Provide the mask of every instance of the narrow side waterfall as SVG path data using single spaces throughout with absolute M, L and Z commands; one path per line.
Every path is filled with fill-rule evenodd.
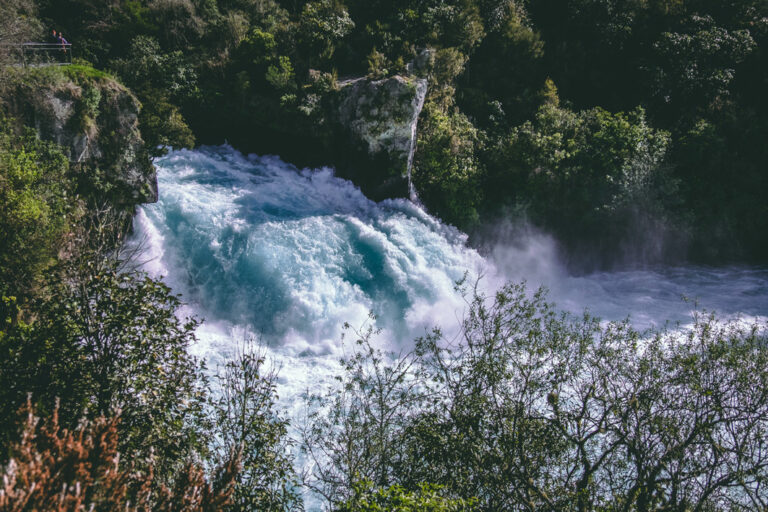
M 412 171 L 414 158 L 417 142 L 417 133 L 418 117 L 422 110 L 426 96 L 427 90 L 427 80 L 421 80 L 417 82 L 417 91 L 416 96 L 413 101 L 414 110 L 414 114 L 411 120 L 411 134 L 409 150 L 407 160 L 407 174 L 409 197 L 414 202 L 418 200 L 417 192 L 412 182 Z

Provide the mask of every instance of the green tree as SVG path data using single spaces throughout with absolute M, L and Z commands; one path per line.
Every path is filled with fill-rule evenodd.
M 440 496 L 440 487 L 427 484 L 422 484 L 416 492 L 409 492 L 397 485 L 386 488 L 374 488 L 371 481 L 363 481 L 354 485 L 354 495 L 347 501 L 335 509 L 338 512 L 382 512 L 387 511 L 410 512 L 468 512 L 474 509 L 474 500 L 450 499 Z
M 41 23 L 37 17 L 37 6 L 35 0 L 9 0 L 0 5 L 0 65 L 12 63 L 21 63 L 23 57 L 18 50 L 8 45 L 17 45 L 41 37 L 43 32 Z M 0 77 L 0 87 L 4 80 Z
M 205 453 L 208 440 L 204 417 L 205 387 L 201 364 L 187 352 L 198 323 L 193 319 L 181 320 L 176 316 L 180 301 L 167 286 L 139 272 L 122 269 L 119 259 L 83 253 L 76 261 L 68 261 L 63 272 L 53 274 L 45 296 L 34 309 L 37 317 L 32 325 L 10 326 L 0 337 L 0 375 L 3 417 L 10 418 L 30 392 L 41 411 L 51 411 L 55 402 L 60 403 L 59 414 L 63 425 L 74 426 L 84 411 L 92 418 L 120 411 L 120 450 L 138 461 L 153 458 L 161 478 L 167 478 L 192 453 Z M 14 427 L 10 422 L 3 425 L 3 447 Z
M 283 92 L 289 92 L 295 90 L 295 76 L 293 67 L 289 58 L 284 56 L 280 56 L 275 64 L 270 65 L 267 69 L 266 80 L 277 90 Z
M 417 149 L 414 161 L 413 182 L 420 196 L 444 221 L 465 229 L 470 228 L 476 224 L 479 218 L 478 209 L 483 199 L 481 187 L 483 172 L 475 153 L 480 144 L 480 135 L 466 116 L 457 112 L 446 114 L 436 105 L 428 103 L 424 108 L 420 122 Z
M 57 145 L 41 141 L 30 131 L 19 137 L 14 133 L 9 119 L 0 118 L 0 296 L 16 296 L 21 300 L 28 297 L 39 284 L 44 271 L 55 263 L 58 252 L 65 244 L 64 236 L 77 206 L 69 176 L 69 163 Z
M 647 225 L 655 225 L 657 233 L 681 228 L 676 214 L 678 182 L 673 175 L 669 164 L 668 151 L 670 135 L 649 125 L 644 110 L 639 108 L 627 113 L 611 113 L 599 108 L 576 112 L 549 102 L 541 106 L 534 120 L 526 122 L 512 130 L 510 138 L 493 148 L 487 186 L 493 203 L 522 204 L 529 203 L 532 219 L 553 230 L 567 243 L 580 243 L 584 240 L 616 249 L 647 232 Z
M 276 372 L 265 367 L 265 357 L 249 342 L 245 342 L 217 376 L 219 398 L 213 402 L 213 423 L 215 427 L 215 459 L 225 462 L 233 452 L 240 452 L 242 468 L 235 486 L 232 503 L 226 510 L 241 511 L 277 511 L 290 510 L 301 504 L 292 458 L 289 454 L 290 443 L 287 438 L 288 421 L 280 417 L 276 409 L 277 396 L 275 388 Z
M 338 385 L 332 386 L 324 393 L 307 396 L 310 413 L 302 433 L 302 450 L 313 464 L 313 469 L 305 485 L 325 498 L 330 507 L 338 506 L 365 489 L 355 485 L 361 479 L 373 481 L 377 486 L 386 487 L 397 479 L 404 456 L 401 446 L 401 436 L 410 416 L 417 410 L 424 397 L 418 387 L 420 382 L 414 378 L 415 359 L 407 355 L 397 358 L 394 354 L 382 352 L 371 344 L 374 330 L 369 327 L 363 331 L 351 330 L 355 339 L 353 351 L 340 361 L 344 372 L 337 377 Z
M 445 340 L 439 331 L 418 341 L 418 349 L 428 373 L 423 383 L 433 389 L 433 405 L 424 407 L 402 439 L 402 449 L 408 453 L 409 479 L 398 478 L 405 487 L 424 480 L 443 485 L 449 496 L 477 496 L 482 510 L 525 510 L 541 507 L 550 510 L 725 510 L 734 505 L 748 508 L 767 499 L 760 483 L 766 476 L 768 461 L 760 439 L 767 429 L 768 394 L 762 392 L 768 364 L 764 325 L 745 326 L 717 321 L 713 316 L 695 315 L 693 327 L 678 330 L 639 333 L 626 322 L 603 324 L 587 315 L 577 319 L 557 312 L 540 291 L 530 296 L 522 285 L 508 285 L 489 298 L 474 292 L 459 339 Z
M 721 102 L 729 96 L 738 66 L 757 46 L 748 29 L 730 29 L 717 25 L 714 19 L 710 16 L 693 15 L 678 32 L 664 32 L 654 44 L 654 49 L 657 54 L 656 65 L 653 69 L 653 93 L 662 104 L 671 106 L 676 109 L 677 116 L 716 107 L 715 102 Z
M 143 35 L 133 38 L 127 57 L 114 59 L 110 63 L 120 76 L 134 91 L 142 103 L 140 114 L 140 124 L 144 140 L 151 153 L 155 156 L 163 154 L 166 146 L 181 148 L 194 146 L 195 138 L 182 113 L 180 105 L 199 100 L 199 93 L 197 72 L 186 60 L 182 51 L 165 52 L 155 38 Z
M 331 58 L 341 40 L 348 35 L 355 25 L 343 4 L 337 0 L 320 0 L 305 3 L 298 22 L 298 37 L 308 59 L 309 66 L 313 66 L 324 60 Z

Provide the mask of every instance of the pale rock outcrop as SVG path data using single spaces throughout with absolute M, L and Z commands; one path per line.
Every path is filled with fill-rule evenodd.
M 359 78 L 339 82 L 339 88 L 334 103 L 331 119 L 342 133 L 341 139 L 346 145 L 347 159 L 343 161 L 341 174 L 355 182 L 370 196 L 377 199 L 385 197 L 405 197 L 411 194 L 410 174 L 416 142 L 416 127 L 427 90 L 427 80 L 395 76 L 379 80 Z

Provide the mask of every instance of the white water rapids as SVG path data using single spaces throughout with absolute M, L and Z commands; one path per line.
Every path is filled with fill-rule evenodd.
M 158 170 L 160 202 L 142 207 L 135 221 L 134 243 L 142 242 L 146 270 L 161 277 L 187 302 L 183 313 L 204 318 L 194 350 L 214 369 L 228 358 L 237 340 L 258 335 L 280 366 L 279 393 L 283 404 L 294 413 L 300 401 L 295 399 L 304 389 L 315 389 L 338 369 L 342 325 L 362 326 L 372 310 L 383 333 L 376 339 L 392 351 L 409 350 L 413 339 L 437 324 L 449 332 L 456 327 L 466 304 L 453 286 L 467 271 L 470 279 L 482 275 L 481 286 L 489 292 L 507 280 L 527 280 L 531 288 L 543 284 L 551 290 L 549 298 L 568 311 L 579 313 L 585 309 L 607 320 L 621 320 L 629 315 L 638 328 L 690 320 L 695 303 L 682 301 L 683 295 L 698 303 L 698 307 L 749 321 L 768 317 L 768 269 L 749 267 L 710 268 L 687 266 L 570 276 L 555 259 L 555 243 L 545 235 L 531 233 L 501 242 L 485 257 L 467 246 L 465 235 L 430 216 L 423 209 L 406 200 L 369 201 L 350 182 L 335 178 L 331 170 L 298 170 L 274 157 L 244 156 L 228 147 L 175 151 L 155 161 Z

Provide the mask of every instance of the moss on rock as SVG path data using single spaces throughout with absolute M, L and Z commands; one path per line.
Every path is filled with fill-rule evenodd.
M 26 125 L 34 128 L 41 139 L 59 144 L 81 178 L 80 182 L 89 193 L 105 196 L 111 203 L 128 206 L 157 200 L 156 175 L 140 132 L 138 118 L 141 105 L 130 91 L 107 74 L 86 66 L 67 66 L 39 68 L 16 73 L 6 94 L 5 105 L 10 114 Z

